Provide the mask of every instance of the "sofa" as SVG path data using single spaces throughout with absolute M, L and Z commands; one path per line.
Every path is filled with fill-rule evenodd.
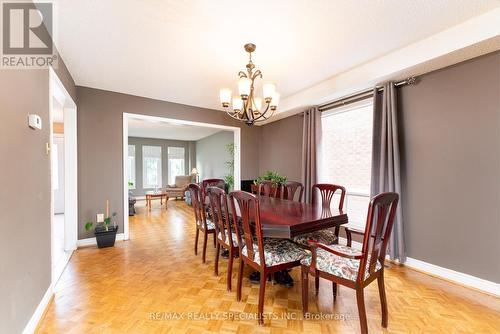
M 175 177 L 175 184 L 171 185 L 167 185 L 166 192 L 169 198 L 184 198 L 188 185 L 192 182 L 193 178 L 192 175 L 179 175 Z

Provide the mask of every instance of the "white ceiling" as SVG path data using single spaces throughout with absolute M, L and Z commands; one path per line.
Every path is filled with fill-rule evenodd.
M 191 141 L 196 141 L 221 131 L 220 129 L 187 125 L 175 124 L 166 122 L 137 119 L 129 119 L 128 126 L 128 133 L 130 137 L 137 137 L 150 138 L 165 139 Z
M 171 0 L 56 0 L 56 44 L 77 85 L 92 87 L 208 108 L 219 109 L 218 92 L 221 87 L 236 88 L 237 74 L 246 65 L 247 57 L 242 46 L 249 41 L 258 45 L 253 60 L 263 72 L 265 80 L 275 81 L 284 98 L 373 59 L 437 33 L 490 10 L 500 5 L 500 0 L 378 0 L 319 0 L 313 1 L 291 0 L 258 0 L 254 1 L 230 0 L 189 0 L 185 1 Z

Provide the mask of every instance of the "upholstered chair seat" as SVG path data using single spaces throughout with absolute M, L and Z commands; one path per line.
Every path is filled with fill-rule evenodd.
M 263 238 L 264 246 L 264 257 L 266 266 L 268 267 L 290 262 L 298 261 L 306 257 L 309 254 L 304 250 L 293 243 L 285 239 Z M 254 257 L 255 262 L 260 265 L 260 257 L 257 243 L 253 243 Z M 246 256 L 248 252 L 246 246 L 242 246 L 242 254 Z
M 322 249 L 317 249 L 316 269 L 336 276 L 342 278 L 353 281 L 356 281 L 358 275 L 360 263 L 360 259 L 351 259 L 335 255 Z M 332 245 L 328 247 L 342 253 L 355 256 L 363 254 L 360 251 L 350 247 L 341 245 Z M 301 265 L 310 266 L 311 262 L 311 256 L 310 254 L 302 260 Z M 366 266 L 363 280 L 366 280 L 369 276 L 369 267 Z M 380 261 L 377 261 L 375 268 L 375 272 L 379 271 L 382 267 Z M 368 264 L 370 261 L 370 256 L 368 256 Z
M 293 238 L 292 240 L 299 245 L 306 248 L 310 248 L 309 240 L 313 240 L 326 245 L 332 245 L 338 243 L 338 239 L 336 235 L 336 228 L 330 228 L 313 232 L 299 235 Z

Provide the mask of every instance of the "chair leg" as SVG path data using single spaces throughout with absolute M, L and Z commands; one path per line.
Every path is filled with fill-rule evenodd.
M 319 292 L 319 271 L 317 270 L 315 270 L 315 295 L 317 296 Z
M 220 252 L 220 245 L 221 244 L 217 243 L 216 248 L 215 256 L 214 271 L 216 276 L 218 276 L 219 273 L 218 272 L 219 254 Z
M 213 233 L 213 245 L 215 249 L 217 243 L 216 242 L 216 237 L 217 239 L 216 233 Z
M 382 313 L 382 327 L 387 328 L 388 324 L 388 313 L 386 296 L 385 292 L 384 275 L 383 271 L 382 271 L 377 279 L 378 286 L 381 303 Z
M 206 230 L 205 229 L 204 234 L 203 247 L 202 258 L 202 262 L 205 263 L 206 261 L 206 252 L 207 244 L 208 234 Z
M 197 227 L 195 237 L 195 246 L 194 250 L 196 256 L 197 255 L 198 245 L 199 234 L 199 230 Z
M 306 266 L 301 266 L 302 289 L 302 304 L 304 316 L 308 311 L 308 274 L 309 268 Z
M 260 286 L 259 291 L 258 312 L 258 321 L 259 325 L 264 325 L 263 315 L 264 299 L 265 295 L 266 279 L 266 275 L 265 271 L 261 271 L 260 274 Z
M 333 282 L 332 282 L 333 298 L 334 303 L 336 301 L 337 293 L 337 283 Z
M 232 271 L 234 255 L 233 249 L 235 248 L 231 247 L 229 251 L 229 255 L 227 273 L 227 289 L 230 293 L 231 290 L 232 280 Z
M 238 272 L 237 285 L 237 301 L 241 301 L 242 280 L 243 276 L 244 266 L 244 262 L 242 258 L 240 258 L 240 263 Z
M 356 287 L 356 294 L 358 310 L 360 323 L 361 331 L 362 334 L 367 334 L 368 332 L 367 326 L 366 309 L 365 311 L 364 295 L 363 288 L 358 287 L 357 289 Z

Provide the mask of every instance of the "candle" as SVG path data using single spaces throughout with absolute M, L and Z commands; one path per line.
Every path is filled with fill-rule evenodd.
M 109 200 L 106 200 L 106 218 L 110 217 L 109 212 Z

